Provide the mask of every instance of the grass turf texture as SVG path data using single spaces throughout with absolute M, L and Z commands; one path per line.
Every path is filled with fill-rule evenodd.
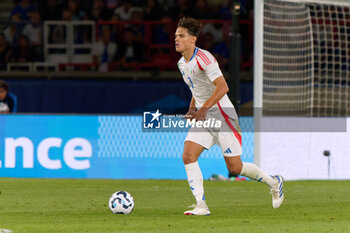
M 319 181 L 285 182 L 285 201 L 279 209 L 273 209 L 268 189 L 265 185 L 249 181 L 235 182 L 205 181 L 205 187 L 207 202 L 211 212 L 212 216 L 184 216 L 183 213 L 194 200 L 186 181 L 182 180 L 76 180 L 56 179 L 16 179 L 0 178 L 0 229 L 10 229 L 14 232 L 60 232 L 177 232 L 269 232 L 318 232 L 350 232 L 350 181 Z M 111 213 L 107 205 L 110 195 L 117 190 L 126 190 L 132 194 L 135 201 L 135 210 L 129 215 L 115 215 Z

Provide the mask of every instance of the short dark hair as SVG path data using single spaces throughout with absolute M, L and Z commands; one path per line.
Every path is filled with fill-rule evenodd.
M 179 20 L 177 27 L 182 27 L 187 29 L 189 34 L 193 36 L 194 36 L 198 37 L 201 31 L 202 27 L 202 25 L 199 20 L 197 20 L 193 18 L 188 18 L 184 17 Z
M 0 88 L 4 88 L 7 92 L 9 89 L 9 85 L 6 81 L 2 80 L 0 80 Z

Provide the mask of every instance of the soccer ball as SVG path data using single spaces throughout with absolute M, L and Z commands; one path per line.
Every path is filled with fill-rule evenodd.
M 117 214 L 129 214 L 133 211 L 134 207 L 134 202 L 133 198 L 128 192 L 124 191 L 118 191 L 114 193 L 113 193 L 109 200 L 109 202 L 108 204 L 110 209 L 112 213 Z

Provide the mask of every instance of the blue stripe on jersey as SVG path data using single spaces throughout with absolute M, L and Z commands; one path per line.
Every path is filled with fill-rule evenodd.
M 197 53 L 198 49 L 197 47 L 196 47 L 192 56 L 190 60 L 188 61 L 191 61 Z
M 194 88 L 193 83 L 190 77 L 188 77 L 189 80 L 193 89 L 193 86 Z

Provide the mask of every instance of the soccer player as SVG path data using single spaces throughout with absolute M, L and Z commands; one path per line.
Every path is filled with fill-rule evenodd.
M 222 127 L 218 130 L 203 129 L 198 131 L 194 127 L 190 129 L 184 143 L 183 160 L 188 179 L 189 184 L 197 203 L 193 205 L 193 209 L 184 212 L 185 215 L 211 215 L 205 201 L 203 185 L 203 177 L 197 161 L 203 150 L 211 148 L 215 143 L 221 147 L 228 170 L 232 173 L 239 175 L 245 176 L 253 180 L 267 184 L 271 190 L 273 207 L 278 208 L 282 203 L 284 198 L 283 187 L 283 179 L 281 175 L 271 176 L 254 164 L 250 163 L 242 162 L 240 156 L 242 152 L 240 128 L 238 122 L 238 118 L 233 105 L 226 94 L 229 89 L 220 69 L 217 62 L 210 52 L 196 47 L 196 41 L 201 29 L 201 25 L 199 21 L 192 18 L 181 18 L 178 24 L 175 36 L 175 50 L 183 55 L 178 63 L 178 67 L 182 75 L 185 82 L 189 87 L 192 93 L 192 99 L 190 103 L 189 110 L 186 114 L 185 118 L 199 121 L 203 121 L 210 115 L 222 120 Z

